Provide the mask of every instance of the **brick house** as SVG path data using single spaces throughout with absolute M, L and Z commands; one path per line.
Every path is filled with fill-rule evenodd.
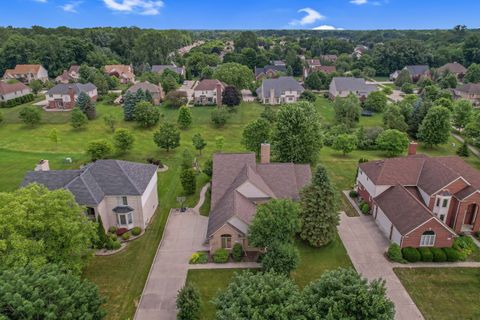
M 267 65 L 262 68 L 255 67 L 254 74 L 255 72 L 255 80 L 259 80 L 267 78 L 276 78 L 282 75 L 286 75 L 287 74 L 287 70 L 286 65 Z
M 206 79 L 199 81 L 197 85 L 195 86 L 193 95 L 194 97 L 194 104 L 197 105 L 218 105 L 218 106 L 222 105 L 222 95 L 226 85 L 222 82 L 218 80 L 214 79 Z
M 7 69 L 4 74 L 3 77 L 4 80 L 15 79 L 23 83 L 28 84 L 34 80 L 39 80 L 43 82 L 48 81 L 48 73 L 46 69 L 42 65 L 36 64 L 20 64 L 16 65 L 14 69 Z
M 416 155 L 416 144 L 412 143 L 409 147 L 409 156 L 367 162 L 359 165 L 356 182 L 358 192 L 361 198 L 370 205 L 372 214 L 378 226 L 389 239 L 403 247 L 419 247 L 423 246 L 450 247 L 456 234 L 480 231 L 480 219 L 478 215 L 478 209 L 480 205 L 480 173 L 468 165 L 460 158 L 455 156 L 443 157 L 429 157 L 425 155 Z
M 71 65 L 69 69 L 68 70 L 64 70 L 62 74 L 56 77 L 55 80 L 58 83 L 68 83 L 77 82 L 80 78 L 80 74 L 79 72 L 80 66 L 76 65 Z
M 46 95 L 47 103 L 46 109 L 53 109 L 70 110 L 74 107 L 79 94 L 84 91 L 93 101 L 96 101 L 98 95 L 96 86 L 91 83 L 83 84 L 79 83 L 75 83 L 63 84 L 61 83 L 47 91 Z
M 12 83 L 7 83 L 0 81 L 0 102 L 4 102 L 17 98 L 27 95 L 32 93 L 32 92 L 31 88 L 20 82 Z
M 130 65 L 106 65 L 104 68 L 105 73 L 110 76 L 113 76 L 119 79 L 122 84 L 134 83 L 135 81 L 135 77 L 133 69 L 134 68 Z
M 211 211 L 209 217 L 206 241 L 212 253 L 219 248 L 232 249 L 235 243 L 241 243 L 245 251 L 256 251 L 257 249 L 249 245 L 247 237 L 249 226 L 256 212 L 256 206 L 272 199 L 284 199 L 299 200 L 299 191 L 312 180 L 310 166 L 306 164 L 278 163 L 270 163 L 270 144 L 261 144 L 261 161 L 257 164 L 255 153 L 218 153 L 213 155 L 213 168 L 211 200 Z

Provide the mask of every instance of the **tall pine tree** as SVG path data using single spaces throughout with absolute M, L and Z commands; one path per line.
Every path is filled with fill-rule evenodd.
M 96 115 L 96 108 L 95 104 L 89 96 L 85 92 L 81 92 L 78 96 L 75 107 L 77 107 L 86 115 L 89 120 L 91 120 L 95 119 Z
M 124 120 L 127 121 L 131 121 L 135 120 L 135 112 L 136 99 L 134 95 L 129 92 L 127 92 L 124 97 L 124 103 L 123 107 L 124 111 Z
M 337 196 L 328 176 L 326 170 L 323 166 L 319 165 L 316 170 L 312 183 L 304 188 L 301 193 L 300 206 L 301 204 L 300 217 L 302 223 L 302 227 L 300 233 L 300 237 L 311 245 L 317 247 L 322 246 L 327 244 L 335 238 L 336 228 L 339 223 L 339 215 L 337 209 Z

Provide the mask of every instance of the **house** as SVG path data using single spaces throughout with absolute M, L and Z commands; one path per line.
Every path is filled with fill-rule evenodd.
M 93 219 L 101 218 L 105 230 L 112 226 L 130 229 L 135 227 L 146 228 L 158 206 L 157 183 L 157 166 L 118 160 L 100 160 L 86 165 L 78 170 L 49 170 L 48 160 L 42 160 L 34 171 L 27 172 L 21 185 L 23 187 L 32 183 L 42 184 L 51 190 L 65 189 L 71 192 L 78 204 L 86 207 L 86 214 Z
M 249 226 L 256 212 L 256 206 L 272 199 L 284 199 L 299 200 L 299 192 L 311 180 L 311 173 L 310 166 L 306 164 L 280 163 L 270 163 L 270 144 L 261 144 L 261 158 L 260 163 L 256 163 L 256 153 L 218 153 L 213 155 L 213 169 L 211 199 L 211 211 L 209 217 L 207 232 L 207 241 L 211 253 L 220 248 L 231 250 L 235 243 L 241 243 L 245 251 L 255 251 L 256 249 L 249 246 L 247 236 Z
M 272 64 L 275 66 L 286 66 L 286 62 L 282 60 L 275 60 L 271 62 L 273 63 Z
M 167 69 L 173 71 L 182 77 L 185 78 L 186 74 L 185 67 L 178 67 L 174 64 L 170 65 L 153 65 L 152 68 L 152 72 L 161 74 Z
M 7 69 L 4 74 L 3 77 L 4 80 L 12 79 L 16 79 L 25 84 L 29 84 L 32 80 L 39 80 L 43 82 L 48 81 L 48 73 L 46 69 L 42 65 L 36 64 L 20 64 L 16 65 L 14 69 Z
M 335 64 L 337 60 L 338 56 L 333 54 L 328 54 L 326 55 L 321 55 L 319 58 L 320 62 L 323 63 Z
M 305 59 L 304 62 L 303 75 L 303 79 L 306 79 L 312 72 L 319 71 L 319 69 L 321 65 L 320 60 L 316 59 Z
M 437 75 L 440 76 L 447 72 L 449 72 L 453 74 L 458 78 L 456 79 L 463 79 L 464 75 L 466 74 L 467 70 L 463 65 L 457 62 L 452 62 L 454 63 L 448 63 L 440 67 L 435 71 L 437 71 Z
M 454 89 L 453 90 L 454 97 L 457 99 L 466 99 L 472 102 L 476 106 L 480 105 L 480 83 L 469 83 L 461 85 L 460 86 Z
M 135 77 L 133 69 L 134 68 L 130 65 L 106 65 L 104 68 L 105 73 L 110 76 L 113 76 L 119 79 L 122 84 L 133 83 L 135 82 Z
M 214 79 L 204 79 L 199 81 L 193 90 L 194 102 L 195 105 L 222 105 L 222 95 L 226 85 L 222 82 L 218 80 Z
M 47 102 L 46 109 L 57 109 L 68 110 L 73 109 L 80 93 L 83 92 L 87 94 L 93 101 L 96 101 L 98 95 L 96 86 L 91 83 L 84 84 L 78 83 L 72 83 L 66 84 L 60 83 L 55 86 L 46 92 L 46 98 Z
M 410 66 L 406 66 L 401 70 L 397 70 L 392 73 L 389 77 L 391 81 L 395 81 L 402 70 L 407 70 L 409 73 L 413 82 L 417 82 L 420 78 L 425 77 L 431 77 L 430 71 L 428 65 L 408 65 Z
M 355 58 L 360 59 L 364 53 L 365 53 L 369 50 L 367 46 L 363 45 L 357 45 L 354 49 L 352 56 Z
M 261 86 L 256 90 L 258 99 L 265 104 L 273 104 L 292 103 L 298 101 L 301 94 L 304 90 L 303 86 L 296 80 L 292 77 L 281 77 L 274 79 L 264 79 Z
M 79 72 L 80 66 L 76 65 L 72 65 L 68 70 L 64 70 L 62 74 L 56 77 L 55 80 L 58 83 L 68 83 L 77 82 L 80 78 L 80 74 Z
M 158 106 L 163 99 L 164 97 L 163 91 L 160 85 L 156 85 L 151 83 L 147 81 L 144 82 L 140 82 L 135 84 L 128 89 L 127 88 L 127 92 L 134 94 L 140 89 L 146 92 L 148 91 L 151 95 L 153 99 L 153 103 Z
M 337 97 L 346 97 L 351 93 L 355 94 L 358 98 L 363 99 L 367 97 L 370 93 L 379 90 L 375 85 L 366 83 L 365 79 L 361 78 L 345 77 L 334 77 L 331 82 L 329 88 L 329 94 L 331 99 L 335 99 Z
M 0 102 L 4 102 L 17 98 L 27 95 L 32 93 L 32 91 L 29 87 L 22 83 L 21 82 L 11 83 L 0 81 Z
M 480 204 L 480 172 L 472 168 L 459 157 L 454 156 L 442 157 L 431 157 L 416 154 L 416 143 L 410 143 L 408 156 L 367 162 L 359 165 L 358 173 L 356 182 L 359 195 L 364 201 L 370 205 L 372 214 L 378 226 L 389 239 L 403 247 L 420 247 L 425 246 L 450 247 L 457 233 L 468 233 L 480 231 L 480 217 L 478 217 L 478 208 Z
M 266 78 L 273 78 L 278 77 L 282 75 L 286 75 L 287 71 L 287 69 L 285 65 L 267 65 L 262 68 L 255 67 L 255 79 L 258 80 Z

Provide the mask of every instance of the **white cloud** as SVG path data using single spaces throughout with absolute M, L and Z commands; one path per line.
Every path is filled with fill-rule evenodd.
M 41 3 L 47 3 L 47 0 L 33 0 L 33 1 Z
M 368 3 L 368 0 L 351 0 L 350 3 L 357 5 L 363 5 Z
M 65 5 L 60 6 L 64 11 L 72 13 L 77 13 L 77 7 L 83 2 L 79 1 L 75 1 L 77 2 L 72 2 L 64 4 Z
M 289 23 L 289 24 L 293 26 L 298 25 L 308 25 L 320 20 L 324 20 L 326 17 L 321 14 L 317 11 L 309 7 L 298 10 L 299 14 L 303 12 L 307 14 L 300 20 L 294 20 Z
M 344 30 L 344 28 L 337 28 L 333 26 L 329 25 L 320 25 L 322 26 L 318 26 L 314 28 L 312 29 L 314 30 Z
M 126 13 L 136 13 L 144 15 L 155 15 L 159 14 L 159 10 L 164 6 L 164 2 L 159 0 L 102 0 L 108 8 L 115 11 Z

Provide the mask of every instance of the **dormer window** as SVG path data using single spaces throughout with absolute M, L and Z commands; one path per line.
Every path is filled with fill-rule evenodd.
M 117 197 L 117 205 L 120 206 L 126 206 L 128 205 L 128 201 L 127 196 L 119 196 L 121 197 Z

